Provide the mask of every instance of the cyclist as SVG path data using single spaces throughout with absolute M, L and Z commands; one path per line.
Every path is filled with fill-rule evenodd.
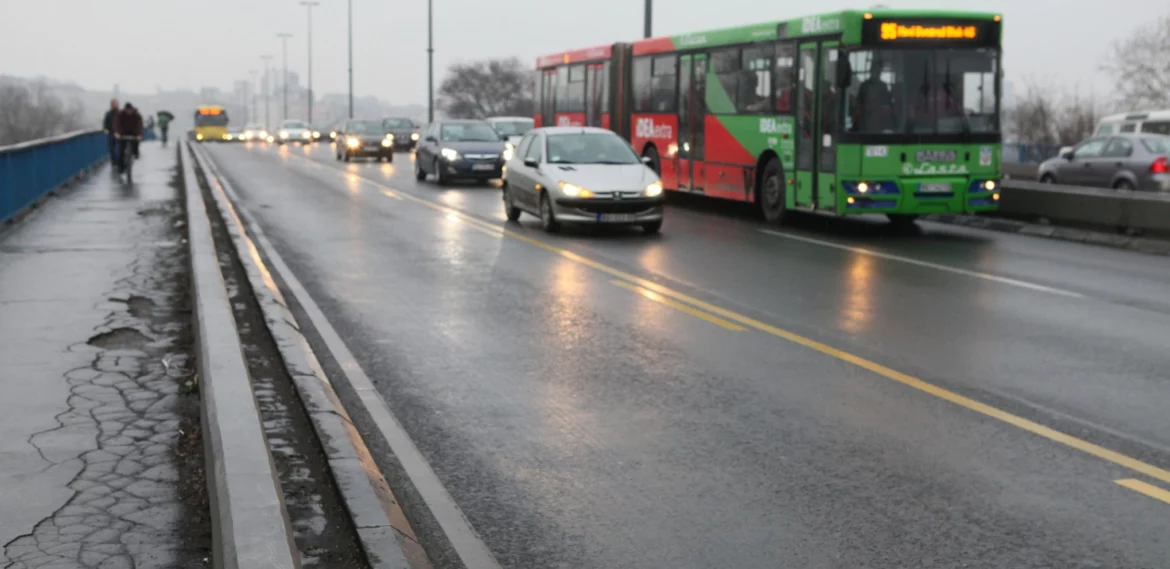
M 143 118 L 131 103 L 127 102 L 124 108 L 117 116 L 115 122 L 115 131 L 117 138 L 121 141 L 118 164 L 119 170 L 123 170 L 124 160 L 127 151 L 132 151 L 135 158 L 139 157 L 138 143 L 144 132 Z
M 160 112 L 157 116 L 157 122 L 160 132 L 162 144 L 165 148 L 168 138 L 168 129 L 171 118 L 171 114 L 167 112 Z
M 119 112 L 117 99 L 112 99 L 110 103 L 110 108 L 105 114 L 103 121 L 103 130 L 107 136 L 107 142 L 109 157 L 112 164 L 118 165 L 117 155 L 115 155 L 116 141 L 115 123 Z

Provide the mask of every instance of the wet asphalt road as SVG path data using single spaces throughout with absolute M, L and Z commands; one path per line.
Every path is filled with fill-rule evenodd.
M 334 162 L 329 146 L 278 148 L 213 145 L 211 153 L 351 349 L 490 549 L 505 567 L 641 568 L 866 567 L 1165 567 L 1170 565 L 1170 504 L 1114 483 L 1130 478 L 1167 488 L 1168 484 L 842 361 L 857 356 L 1163 469 L 1170 463 L 1170 258 L 923 223 L 918 235 L 895 235 L 878 222 L 806 218 L 782 229 L 755 223 L 739 209 L 676 199 L 660 238 L 633 230 L 573 230 L 547 237 L 530 216 L 506 225 L 497 187 L 439 187 L 413 180 L 409 155 L 399 153 L 394 164 Z M 614 275 L 590 265 L 602 264 L 841 351 L 837 357 L 707 312 L 683 311 L 616 284 Z M 410 198 L 429 200 L 483 220 L 477 224 Z M 577 254 L 585 263 L 527 242 L 525 238 Z

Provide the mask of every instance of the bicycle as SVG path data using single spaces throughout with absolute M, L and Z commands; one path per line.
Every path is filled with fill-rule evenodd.
M 129 150 L 131 146 L 130 141 L 142 141 L 142 136 L 128 136 L 118 135 L 117 138 L 120 142 L 121 166 L 122 173 L 125 173 L 127 183 L 133 183 L 132 174 L 133 164 L 135 160 L 135 152 Z

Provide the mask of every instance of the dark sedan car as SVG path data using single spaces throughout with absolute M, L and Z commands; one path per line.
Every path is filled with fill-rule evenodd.
M 1059 156 L 1048 160 L 1040 165 L 1037 175 L 1040 182 L 1131 190 L 1162 192 L 1170 192 L 1170 137 L 1146 134 L 1121 134 L 1117 135 L 1093 137 L 1070 149 L 1064 149 Z
M 396 117 L 384 118 L 383 123 L 388 132 L 394 135 L 394 150 L 411 150 L 416 146 L 421 137 L 419 125 L 409 118 Z
M 386 130 L 381 121 L 361 120 L 349 120 L 344 123 L 337 135 L 337 139 L 335 155 L 338 160 L 348 161 L 352 158 L 367 156 L 383 159 L 388 162 L 393 162 L 393 136 Z
M 505 145 L 498 134 L 488 123 L 478 120 L 441 120 L 428 125 L 423 132 L 415 153 L 414 169 L 416 180 L 423 181 L 428 174 L 434 175 L 436 183 L 445 184 L 450 180 L 457 178 L 475 179 L 481 182 L 501 178 L 503 172 Z

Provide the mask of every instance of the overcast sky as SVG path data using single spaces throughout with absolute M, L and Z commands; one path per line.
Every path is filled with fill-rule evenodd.
M 305 79 L 307 10 L 296 0 L 0 0 L 0 74 L 50 77 L 106 90 L 119 83 L 123 92 L 152 92 L 157 88 L 216 86 L 228 90 L 234 80 L 247 78 L 249 70 L 262 68 L 261 54 L 274 55 L 273 66 L 280 66 L 281 48 L 276 32 L 294 32 L 288 48 L 289 66 Z M 1135 25 L 1170 11 L 1167 0 L 899 0 L 790 2 L 773 0 L 656 0 L 654 35 L 681 33 L 883 3 L 898 8 L 951 8 L 1001 11 L 1005 17 L 1005 72 L 1017 84 L 1027 76 L 1096 88 L 1097 95 L 1107 95 L 1109 83 L 1096 71 L 1111 42 Z M 448 63 L 456 60 L 517 55 L 528 62 L 540 54 L 640 38 L 642 29 L 642 0 L 435 0 L 436 83 Z M 353 0 L 355 93 L 376 95 L 394 104 L 426 101 L 426 0 Z M 313 12 L 314 85 L 318 93 L 346 91 L 346 0 L 321 0 Z

